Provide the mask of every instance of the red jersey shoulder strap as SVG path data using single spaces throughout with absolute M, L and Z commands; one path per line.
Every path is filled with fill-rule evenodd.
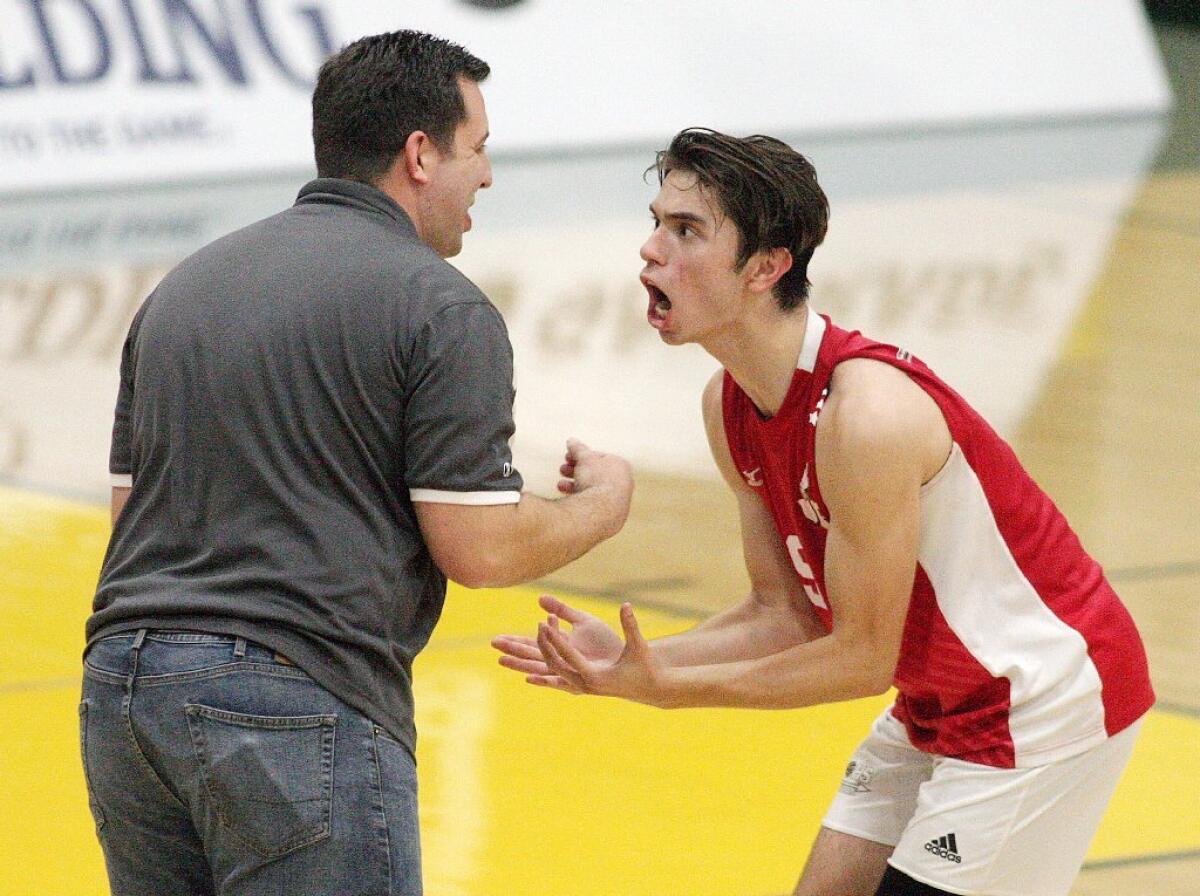
M 740 469 L 744 466 L 744 462 L 749 449 L 746 443 L 744 425 L 746 406 L 748 398 L 729 372 L 726 369 L 723 373 L 722 390 L 722 403 L 721 408 L 726 441 L 735 465 Z

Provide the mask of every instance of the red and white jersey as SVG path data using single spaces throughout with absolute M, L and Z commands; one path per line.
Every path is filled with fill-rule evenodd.
M 1023 469 L 1012 450 L 964 400 L 908 352 L 841 329 L 809 310 L 808 329 L 791 387 L 777 415 L 766 420 L 727 372 L 723 388 L 723 419 L 734 463 L 768 506 L 808 596 L 825 626 L 832 629 L 838 607 L 829 600 L 824 579 L 824 552 L 830 513 L 822 498 L 814 455 L 815 431 L 836 364 L 851 358 L 872 358 L 902 370 L 938 403 L 954 442 L 946 464 L 921 490 L 918 564 L 894 682 L 899 694 L 892 712 L 903 723 L 914 746 L 927 752 L 997 767 L 1031 767 L 1075 755 L 1123 730 L 1146 712 L 1154 701 L 1144 648 L 1130 615 L 1060 512 Z

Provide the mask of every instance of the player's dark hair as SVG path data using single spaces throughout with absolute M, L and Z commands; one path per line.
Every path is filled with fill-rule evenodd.
M 481 82 L 490 74 L 490 66 L 457 44 L 419 31 L 402 30 L 361 38 L 345 47 L 322 65 L 312 99 L 314 148 L 318 177 L 338 177 L 372 184 L 387 171 L 413 131 L 426 132 L 441 151 L 452 151 L 454 131 L 467 114 L 458 78 Z
M 763 249 L 785 248 L 792 254 L 793 266 L 775 283 L 775 294 L 782 310 L 795 309 L 807 299 L 810 285 L 806 274 L 813 252 L 826 236 L 829 214 L 829 203 L 817 180 L 815 169 L 807 159 L 778 139 L 760 135 L 738 138 L 703 128 L 687 128 L 676 135 L 666 150 L 658 152 L 654 166 L 660 185 L 671 170 L 693 172 L 700 183 L 713 193 L 725 215 L 732 219 L 739 232 L 739 251 L 735 269 L 740 270 L 754 254 Z

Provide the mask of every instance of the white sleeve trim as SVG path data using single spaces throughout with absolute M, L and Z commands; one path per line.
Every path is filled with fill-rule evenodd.
M 132 474 L 121 474 L 113 473 L 111 476 L 111 483 L 112 487 L 132 488 L 133 480 Z
M 520 491 L 494 491 L 460 492 L 417 488 L 410 490 L 410 499 L 415 502 L 440 503 L 463 505 L 484 506 L 519 503 L 521 496 Z

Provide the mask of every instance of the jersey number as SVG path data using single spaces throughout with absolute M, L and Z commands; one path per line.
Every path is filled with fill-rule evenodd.
M 800 578 L 806 596 L 813 605 L 822 609 L 828 609 L 828 605 L 820 593 L 813 571 L 803 556 L 802 544 L 799 536 L 793 534 L 787 537 L 786 544 L 794 567 Z

